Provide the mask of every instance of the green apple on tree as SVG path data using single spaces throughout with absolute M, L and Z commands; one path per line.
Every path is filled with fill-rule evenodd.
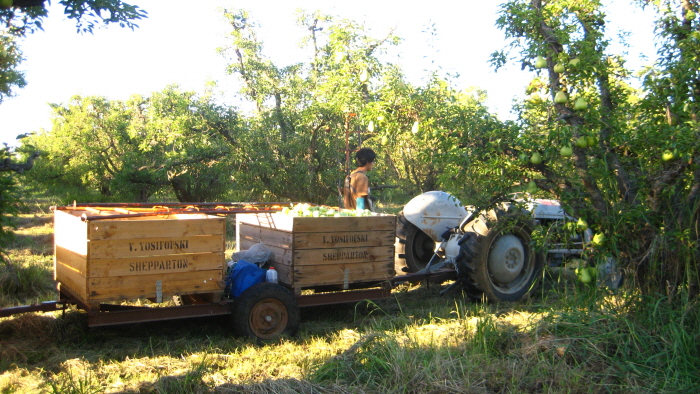
M 592 241 L 590 242 L 594 245 L 600 246 L 605 242 L 606 238 L 604 234 L 600 233 L 596 233 L 593 237 Z
M 593 147 L 597 145 L 597 138 L 593 136 L 586 136 L 586 140 L 588 148 L 589 147 Z
M 367 130 L 371 132 L 373 132 L 375 128 L 374 122 L 372 121 L 370 121 L 367 127 Z
M 576 224 L 577 228 L 582 231 L 585 231 L 587 228 L 588 230 L 588 224 L 586 220 L 582 218 L 579 218 Z
M 562 157 L 571 157 L 573 153 L 571 146 L 564 146 L 560 149 L 560 153 Z
M 387 145 L 388 143 L 388 138 L 387 136 L 383 136 L 381 139 L 381 145 Z
M 558 91 L 555 96 L 554 101 L 554 102 L 558 104 L 562 104 L 566 103 L 568 99 L 566 93 L 563 91 Z
M 534 180 L 533 180 L 529 182 L 526 190 L 528 193 L 533 194 L 537 192 L 538 191 L 538 187 Z
M 419 132 L 419 121 L 415 121 L 413 124 L 412 129 L 412 133 L 414 133 L 414 134 Z
M 685 15 L 685 20 L 689 21 L 693 21 L 696 17 L 696 13 L 692 10 L 688 10 Z
M 565 66 L 561 63 L 557 63 L 553 68 L 554 71 L 558 73 L 563 73 L 565 70 Z
M 670 161 L 674 159 L 675 157 L 674 153 L 673 152 L 669 150 L 665 150 L 662 154 L 662 160 L 665 161 Z
M 520 153 L 519 158 L 520 162 L 525 163 L 527 163 L 529 160 L 529 158 L 527 154 L 525 153 Z
M 544 68 L 547 66 L 547 62 L 545 58 L 541 56 L 538 56 L 536 59 L 535 64 L 535 68 L 540 69 Z
M 577 138 L 576 142 L 575 142 L 577 147 L 583 149 L 588 147 L 588 143 L 586 137 L 584 136 L 579 136 L 581 137 Z
M 580 59 L 576 58 L 569 60 L 569 66 L 573 67 L 577 67 L 580 63 Z
M 365 81 L 366 83 L 369 78 L 369 74 L 367 69 L 363 69 L 359 77 L 360 81 L 360 82 L 364 83 Z
M 586 109 L 588 105 L 586 100 L 582 97 L 578 97 L 574 104 L 574 109 L 577 110 L 582 110 Z
M 535 165 L 538 165 L 542 163 L 542 158 L 539 152 L 534 152 L 536 153 L 533 153 L 530 159 L 530 162 Z

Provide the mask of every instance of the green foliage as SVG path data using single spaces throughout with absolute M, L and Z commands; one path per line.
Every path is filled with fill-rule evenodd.
M 540 189 L 561 200 L 578 216 L 585 217 L 596 232 L 605 234 L 608 239 L 603 251 L 614 255 L 628 270 L 646 292 L 671 295 L 679 285 L 690 297 L 697 294 L 697 266 L 686 264 L 669 254 L 663 257 L 657 253 L 659 242 L 671 242 L 665 235 L 669 228 L 688 237 L 680 255 L 693 256 L 698 234 L 691 225 L 697 220 L 700 183 L 697 160 L 700 149 L 700 135 L 694 112 L 697 77 L 692 71 L 700 66 L 692 27 L 697 21 L 681 18 L 695 5 L 685 1 L 680 9 L 670 1 L 658 2 L 659 20 L 657 34 L 661 41 L 658 64 L 646 71 L 643 89 L 637 92 L 629 86 L 630 74 L 622 57 L 608 51 L 610 42 L 604 33 L 607 22 L 604 8 L 599 1 L 517 1 L 506 2 L 497 23 L 511 43 L 508 49 L 493 54 L 492 62 L 498 69 L 515 52 L 514 59 L 538 74 L 527 88 L 528 97 L 515 108 L 519 114 L 518 126 L 521 130 L 515 143 L 527 156 L 537 150 L 545 160 L 540 164 L 531 164 L 512 154 L 509 161 L 523 170 L 522 183 L 534 180 Z M 533 67 L 533 61 L 538 55 L 547 59 L 547 66 L 540 70 Z M 567 92 L 568 101 L 554 104 L 553 99 L 559 91 Z M 560 156 L 560 147 L 571 145 L 573 157 Z M 661 266 L 674 267 L 671 271 L 680 273 L 671 278 Z M 587 145 L 575 143 L 581 138 L 592 140 Z M 664 151 L 670 152 L 670 160 L 661 159 Z M 554 71 L 554 64 L 565 65 L 563 70 Z M 581 99 L 588 105 L 575 105 Z M 658 278 L 674 285 L 661 284 Z
M 14 91 L 27 85 L 23 73 L 17 69 L 22 60 L 22 53 L 17 43 L 29 34 L 42 29 L 43 20 L 48 16 L 48 2 L 41 0 L 27 0 L 23 1 L 15 1 L 11 7 L 0 7 L 0 25 L 4 26 L 4 32 L 0 37 L 0 104 L 8 97 L 12 96 Z M 57 2 L 65 8 L 65 16 L 76 21 L 76 30 L 81 33 L 92 33 L 96 26 L 102 24 L 107 25 L 115 23 L 122 27 L 133 29 L 138 26 L 133 22 L 146 17 L 147 13 L 138 7 L 126 3 L 120 0 L 61 0 Z
M 82 198 L 96 192 L 100 195 L 89 199 L 108 199 L 146 201 L 154 194 L 169 190 L 181 201 L 211 201 L 225 194 L 230 187 L 230 178 L 227 170 L 233 161 L 227 140 L 231 138 L 231 124 L 235 119 L 235 114 L 219 107 L 206 97 L 197 97 L 193 92 L 183 92 L 173 85 L 147 98 L 134 96 L 128 102 L 110 101 L 101 97 L 74 97 L 67 105 L 54 105 L 54 124 L 52 130 L 22 139 L 22 151 L 26 152 L 38 149 L 43 152 L 43 158 L 27 176 L 29 180 L 52 190 L 72 191 Z

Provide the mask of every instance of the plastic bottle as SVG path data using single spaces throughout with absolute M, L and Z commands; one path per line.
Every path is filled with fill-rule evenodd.
M 273 268 L 275 267 L 271 267 L 267 270 L 266 275 L 266 282 L 271 283 L 277 284 L 278 282 L 278 276 L 277 271 Z

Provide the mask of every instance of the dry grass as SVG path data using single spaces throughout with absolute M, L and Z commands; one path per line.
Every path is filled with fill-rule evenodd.
M 87 329 L 85 312 L 74 310 L 43 314 L 26 314 L 0 320 L 0 393 L 467 393 L 626 393 L 669 392 L 688 387 L 682 375 L 658 374 L 652 359 L 645 366 L 635 354 L 644 354 L 646 340 L 664 341 L 668 331 L 651 332 L 630 317 L 632 298 L 603 294 L 549 278 L 544 288 L 558 288 L 557 293 L 546 289 L 527 302 L 505 305 L 477 305 L 457 292 L 440 298 L 439 293 L 446 285 L 401 286 L 394 291 L 392 299 L 354 305 L 340 305 L 303 309 L 301 330 L 297 338 L 283 338 L 263 346 L 231 335 L 226 318 L 209 318 Z M 39 266 L 36 288 L 43 289 L 51 282 L 51 216 L 38 214 L 21 217 L 17 240 L 11 249 L 16 270 L 26 273 Z M 28 289 L 3 296 L 0 307 L 51 299 L 51 293 Z M 659 375 L 670 382 L 660 382 Z

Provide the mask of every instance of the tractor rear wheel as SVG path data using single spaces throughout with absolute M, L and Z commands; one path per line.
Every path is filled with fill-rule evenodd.
M 531 234 L 535 223 L 529 217 L 515 213 L 498 214 L 492 211 L 467 224 L 464 229 L 466 233 L 470 234 L 468 240 L 462 244 L 463 257 L 459 262 L 462 266 L 463 272 L 468 272 L 468 286 L 472 293 L 475 289 L 483 293 L 487 300 L 491 302 L 504 301 L 518 301 L 527 295 L 534 287 L 540 277 L 544 264 L 544 254 L 536 252 L 533 247 Z
M 397 267 L 405 265 L 410 273 L 418 272 L 426 267 L 433 255 L 436 243 L 427 234 L 411 223 L 404 217 L 403 213 L 399 213 L 398 217 L 397 240 L 395 247 L 397 256 L 396 259 Z

